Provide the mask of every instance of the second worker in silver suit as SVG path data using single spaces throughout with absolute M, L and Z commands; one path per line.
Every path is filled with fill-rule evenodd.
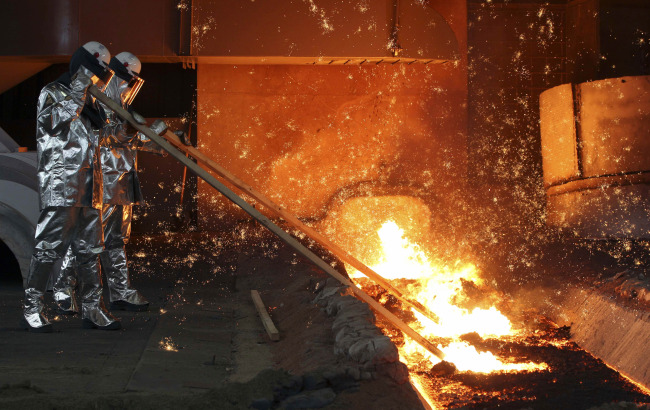
M 149 303 L 137 290 L 131 287 L 125 247 L 130 237 L 133 204 L 142 204 L 142 197 L 137 172 L 137 150 L 165 154 L 160 147 L 141 133 L 136 132 L 108 108 L 103 107 L 107 114 L 108 120 L 103 132 L 103 137 L 100 143 L 100 154 L 103 179 L 103 192 L 102 221 L 105 249 L 100 254 L 101 267 L 107 280 L 111 310 L 120 310 L 143 311 L 148 309 Z M 141 63 L 136 56 L 128 52 L 122 52 L 112 58 L 108 66 L 116 73 L 113 80 L 106 89 L 105 94 L 128 110 L 143 83 L 140 77 Z M 61 313 L 74 315 L 78 310 L 75 300 L 74 290 L 76 282 L 76 264 L 72 249 L 68 249 L 60 271 L 56 277 L 53 285 L 54 297 Z M 156 120 L 151 128 L 160 135 L 166 130 L 166 125 L 160 120 Z

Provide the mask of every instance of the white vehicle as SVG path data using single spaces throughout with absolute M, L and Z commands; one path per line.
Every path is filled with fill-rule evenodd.
M 39 216 L 39 201 L 37 171 L 37 155 L 36 151 L 26 152 L 19 150 L 19 145 L 0 127 L 0 240 L 11 250 L 19 264 L 24 284 L 28 274 L 30 261 L 34 243 L 34 235 Z

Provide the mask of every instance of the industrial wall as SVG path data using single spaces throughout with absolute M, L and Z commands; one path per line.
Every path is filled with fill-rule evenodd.
M 301 218 L 321 218 L 338 198 L 364 194 L 364 190 L 384 192 L 389 188 L 411 187 L 430 200 L 438 200 L 461 188 L 465 180 L 467 164 L 466 128 L 467 124 L 467 61 L 463 57 L 459 61 L 440 64 L 285 65 L 220 65 L 198 64 L 198 137 L 200 149 L 251 185 Z M 206 186 L 199 183 L 199 216 L 203 226 L 226 223 L 234 216 L 243 217 L 242 213 L 234 209 Z M 461 1 L 452 5 L 437 2 L 435 8 L 450 24 L 458 41 L 462 56 L 466 54 L 466 7 Z

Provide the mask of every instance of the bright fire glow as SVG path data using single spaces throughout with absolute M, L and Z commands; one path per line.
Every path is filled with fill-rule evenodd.
M 425 252 L 416 244 L 410 243 L 396 223 L 389 220 L 382 225 L 378 232 L 381 243 L 382 253 L 377 264 L 370 268 L 388 280 L 405 279 L 412 282 L 403 293 L 407 298 L 420 302 L 438 316 L 436 323 L 413 309 L 417 322 L 408 324 L 425 337 L 447 338 L 451 341 L 445 346 L 438 346 L 446 355 L 445 360 L 454 364 L 458 370 L 486 373 L 500 371 L 542 370 L 547 368 L 547 364 L 525 363 L 505 363 L 489 352 L 480 352 L 467 342 L 457 340 L 462 334 L 475 333 L 482 337 L 501 337 L 517 335 L 518 331 L 512 329 L 511 321 L 494 306 L 469 309 L 457 305 L 466 301 L 462 293 L 463 285 L 470 283 L 474 286 L 480 287 L 484 285 L 474 266 L 458 264 L 454 267 L 438 266 L 430 261 Z M 410 366 L 425 359 L 433 365 L 441 361 L 412 340 L 406 339 L 400 350 L 401 359 Z M 364 276 L 356 271 L 351 277 L 356 278 Z
M 415 375 L 411 375 L 410 378 L 411 385 L 414 387 L 416 392 L 425 406 L 425 408 L 432 409 L 437 409 L 435 403 L 424 393 L 425 389 L 422 376 Z

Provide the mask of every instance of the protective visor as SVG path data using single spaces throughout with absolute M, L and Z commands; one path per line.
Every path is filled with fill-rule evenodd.
M 103 92 L 104 92 L 115 74 L 113 70 L 107 67 L 103 67 L 103 70 L 98 74 L 100 75 L 94 74 L 91 79 L 96 86 Z
M 144 83 L 144 80 L 136 75 L 132 75 L 131 79 L 129 80 L 127 90 L 123 98 L 125 104 L 130 106 Z

